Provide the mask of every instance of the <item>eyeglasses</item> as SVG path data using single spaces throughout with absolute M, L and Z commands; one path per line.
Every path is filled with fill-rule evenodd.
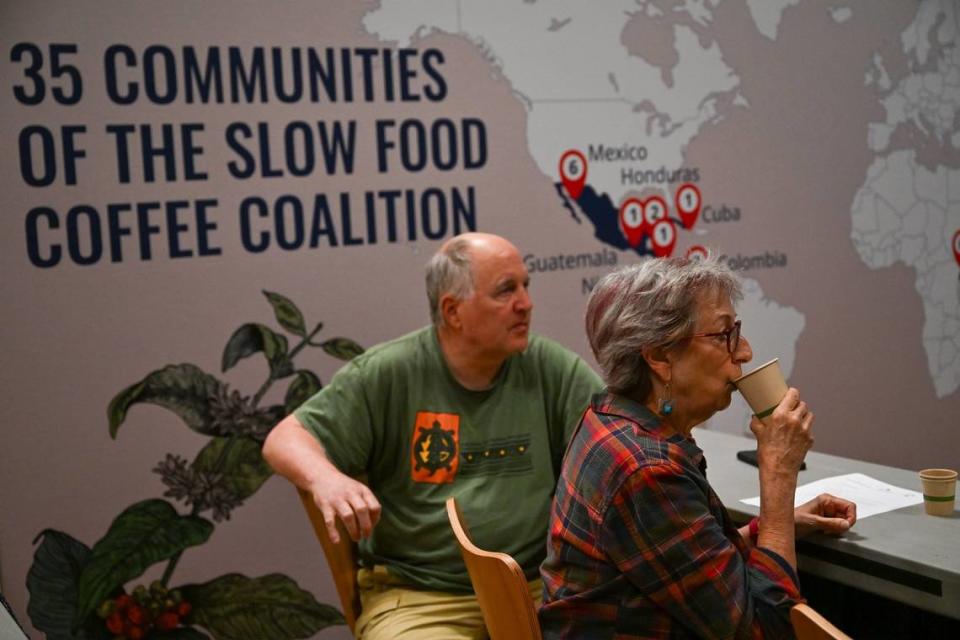
M 738 347 L 741 334 L 741 320 L 736 320 L 730 328 L 722 332 L 700 333 L 693 334 L 689 336 L 690 338 L 703 337 L 725 337 L 727 349 L 730 354 L 734 353 Z

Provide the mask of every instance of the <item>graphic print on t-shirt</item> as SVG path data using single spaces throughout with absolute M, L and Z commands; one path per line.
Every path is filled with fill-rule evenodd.
M 455 414 L 420 411 L 416 416 L 412 440 L 412 449 L 411 472 L 413 481 L 438 484 L 454 482 L 459 465 L 459 415 Z
M 477 476 L 522 475 L 533 471 L 533 461 L 530 449 L 532 436 L 528 433 L 505 438 L 499 438 L 478 442 L 464 442 L 461 446 L 461 464 L 460 475 L 464 477 Z

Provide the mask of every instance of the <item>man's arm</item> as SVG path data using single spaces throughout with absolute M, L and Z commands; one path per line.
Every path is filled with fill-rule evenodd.
M 331 540 L 335 543 L 339 540 L 334 518 L 338 516 L 354 541 L 370 535 L 379 518 L 381 507 L 378 500 L 367 486 L 341 472 L 328 458 L 320 442 L 309 433 L 292 413 L 284 419 L 271 431 L 263 445 L 263 456 L 275 471 L 301 489 L 308 491 L 322 514 Z

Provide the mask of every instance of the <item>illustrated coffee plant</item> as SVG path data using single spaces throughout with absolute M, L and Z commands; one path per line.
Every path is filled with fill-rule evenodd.
M 319 377 L 310 370 L 295 368 L 294 359 L 305 347 L 315 347 L 340 360 L 348 360 L 364 351 L 355 341 L 341 337 L 315 342 L 323 323 L 308 331 L 303 315 L 294 303 L 278 293 L 263 291 L 281 328 L 296 340 L 292 349 L 286 336 L 260 323 L 245 323 L 230 336 L 222 355 L 221 372 L 227 372 L 243 359 L 261 353 L 269 367 L 267 377 L 253 396 L 246 396 L 191 363 L 167 365 L 118 393 L 108 406 L 109 434 L 115 440 L 131 406 L 141 403 L 154 404 L 174 412 L 192 431 L 210 438 L 191 461 L 170 452 L 154 469 L 167 489 L 161 497 L 132 504 L 115 518 L 104 536 L 91 547 L 63 532 L 47 528 L 37 536 L 38 545 L 26 580 L 30 594 L 28 613 L 34 626 L 51 640 L 152 639 L 280 640 L 309 637 L 328 626 L 345 623 L 339 610 L 319 602 L 284 574 L 271 574 L 253 578 L 233 572 L 204 583 L 169 586 L 185 550 L 207 543 L 217 524 L 230 519 L 230 514 L 254 494 L 273 473 L 261 455 L 261 446 L 272 426 L 322 387 Z M 266 392 L 282 380 L 286 385 L 283 404 L 260 406 Z M 165 562 L 161 578 L 149 584 L 135 584 L 149 568 Z

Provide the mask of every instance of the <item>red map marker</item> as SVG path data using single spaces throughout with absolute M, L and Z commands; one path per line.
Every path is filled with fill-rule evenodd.
M 651 233 L 651 237 L 655 256 L 660 257 L 667 257 L 672 254 L 677 238 L 677 234 L 675 226 L 673 222 L 666 218 L 657 222 L 653 227 Z
M 577 150 L 568 150 L 561 156 L 559 164 L 559 170 L 562 182 L 569 195 L 574 199 L 578 199 L 582 192 L 585 184 L 587 172 L 587 163 L 584 154 Z
M 702 202 L 700 191 L 693 183 L 684 183 L 677 191 L 675 195 L 675 201 L 676 207 L 680 215 L 684 228 L 689 229 L 693 227 L 700 213 Z
M 641 200 L 634 198 L 629 198 L 621 204 L 619 215 L 621 227 L 628 242 L 631 247 L 637 247 L 640 243 L 645 232 L 644 215 L 644 205 Z
M 691 245 L 687 250 L 685 256 L 692 261 L 700 261 L 706 259 L 708 256 L 708 252 L 706 248 L 701 245 Z
M 952 243 L 953 251 L 955 258 L 956 262 L 960 265 L 960 228 L 953 235 Z
M 643 203 L 643 208 L 644 220 L 648 229 L 652 229 L 658 221 L 667 217 L 667 206 L 665 200 L 659 196 L 652 196 Z

